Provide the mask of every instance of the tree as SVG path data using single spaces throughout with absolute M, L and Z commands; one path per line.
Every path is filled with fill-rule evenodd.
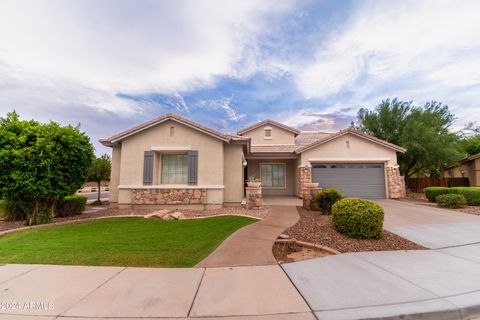
M 480 134 L 477 134 L 477 135 L 466 137 L 463 141 L 463 143 L 465 150 L 468 154 L 468 155 L 472 155 L 480 153 Z
M 359 110 L 358 115 L 359 128 L 365 132 L 371 134 L 376 137 L 401 146 L 408 150 L 399 156 L 400 173 L 407 178 L 419 174 L 426 174 L 433 176 L 442 174 L 444 166 L 460 159 L 464 156 L 462 151 L 459 134 L 449 130 L 455 119 L 449 111 L 448 106 L 434 101 L 428 102 L 422 107 L 414 106 L 412 102 L 404 102 L 397 99 L 382 101 L 373 111 L 363 108 Z
M 61 126 L 57 123 L 53 122 L 45 124 L 32 120 L 20 120 L 18 115 L 14 110 L 4 118 L 0 116 L 0 198 L 5 198 L 9 208 L 14 208 L 20 215 L 27 219 L 27 224 L 34 224 L 50 219 L 53 215 L 55 204 L 66 196 L 72 194 L 83 185 L 87 177 L 87 172 L 93 157 L 93 149 L 88 136 L 80 131 L 79 127 L 67 126 Z
M 94 159 L 88 171 L 88 181 L 93 181 L 97 182 L 98 186 L 98 197 L 94 204 L 101 204 L 100 196 L 101 194 L 101 183 L 102 181 L 110 179 L 111 166 L 111 162 L 110 158 L 106 153 L 100 157 Z

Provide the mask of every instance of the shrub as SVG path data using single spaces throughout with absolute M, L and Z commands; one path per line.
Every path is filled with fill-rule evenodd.
M 429 187 L 424 189 L 425 194 L 428 200 L 432 202 L 436 202 L 436 198 L 441 195 L 446 194 L 460 194 L 464 196 L 466 200 L 468 205 L 475 206 L 480 206 L 480 187 L 454 187 L 450 188 L 444 187 Z
M 447 194 L 452 193 L 451 190 L 451 188 L 443 187 L 428 187 L 424 189 L 424 191 L 425 195 L 430 202 L 436 202 L 436 197 L 443 194 Z
M 380 239 L 382 235 L 384 215 L 384 211 L 382 207 L 373 201 L 355 198 L 345 198 L 335 203 L 332 207 L 332 211 L 333 215 L 332 220 L 333 227 L 339 232 L 347 235 L 353 238 L 364 239 L 371 239 L 369 238 Z
M 464 196 L 468 205 L 473 206 L 480 206 L 480 187 L 452 187 L 454 188 L 450 188 L 453 194 L 454 193 L 459 194 Z
M 56 205 L 55 210 L 55 215 L 59 217 L 66 217 L 81 214 L 85 208 L 87 200 L 84 196 L 73 195 L 66 197 Z
M 333 204 L 342 199 L 343 197 L 342 193 L 336 189 L 332 188 L 325 188 L 315 196 L 315 202 L 319 208 L 320 209 L 325 213 L 329 214 L 331 213 Z
M 463 208 L 467 206 L 467 202 L 464 196 L 460 194 L 444 194 L 437 196 L 436 201 L 438 206 L 444 208 Z

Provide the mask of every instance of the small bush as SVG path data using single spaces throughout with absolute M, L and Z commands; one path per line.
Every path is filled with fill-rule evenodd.
M 66 197 L 56 205 L 55 210 L 55 215 L 58 217 L 66 217 L 81 214 L 84 210 L 87 202 L 87 198 L 83 196 L 73 195 Z
M 331 213 L 333 204 L 342 199 L 343 199 L 343 194 L 339 191 L 337 189 L 331 188 L 325 188 L 315 196 L 315 202 L 319 209 L 320 209 L 325 213 L 329 214 Z
M 332 214 L 333 212 L 332 222 L 333 226 L 337 231 L 353 238 L 364 239 L 380 239 L 382 235 L 384 215 L 384 211 L 382 207 L 373 201 L 355 198 L 345 198 L 335 203 L 332 207 Z
M 26 220 L 27 219 L 28 211 L 29 213 L 32 209 L 33 211 L 33 206 L 28 202 L 14 201 L 5 199 L 1 201 L 3 201 L 3 205 L 4 215 L 5 219 L 12 221 L 22 220 Z
M 467 202 L 464 196 L 460 194 L 444 194 L 437 196 L 436 201 L 438 206 L 444 208 L 463 208 L 467 206 Z
M 445 187 L 428 187 L 424 189 L 424 192 L 427 199 L 431 202 L 436 202 L 436 197 L 440 195 L 452 193 L 451 190 L 451 188 Z
M 480 206 L 480 187 L 452 187 L 454 188 L 450 188 L 453 194 L 454 193 L 459 194 L 464 196 L 468 205 L 473 206 Z

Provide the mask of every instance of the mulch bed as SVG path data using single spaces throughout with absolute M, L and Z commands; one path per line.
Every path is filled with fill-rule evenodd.
M 416 250 L 425 248 L 419 245 L 394 234 L 384 230 L 382 239 L 375 240 L 371 239 L 356 239 L 350 238 L 336 231 L 331 224 L 331 216 L 321 214 L 321 212 L 309 211 L 301 207 L 296 207 L 300 216 L 300 220 L 292 227 L 284 231 L 292 238 L 303 241 L 317 244 L 328 247 L 343 253 L 350 252 L 373 251 L 400 250 Z
M 107 203 L 99 210 L 90 210 L 97 207 L 87 206 L 85 212 L 79 215 L 67 217 L 58 217 L 54 218 L 47 224 L 64 222 L 69 221 L 76 221 L 95 218 L 119 216 L 143 216 L 149 213 L 160 210 L 158 209 L 124 209 L 110 208 Z M 175 210 L 182 212 L 186 218 L 197 218 L 222 215 L 231 215 L 250 216 L 263 219 L 268 215 L 268 209 L 253 210 L 249 210 L 239 207 L 225 207 L 225 208 L 205 210 Z M 10 221 L 0 220 L 0 232 L 15 229 L 21 228 L 26 226 L 24 221 Z

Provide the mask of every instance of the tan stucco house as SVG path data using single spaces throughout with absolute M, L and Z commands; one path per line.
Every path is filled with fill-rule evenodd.
M 448 178 L 468 178 L 471 186 L 480 186 L 480 153 L 473 155 L 469 156 L 463 159 L 457 163 L 449 166 L 444 169 L 444 176 Z
M 403 148 L 352 129 L 346 129 L 335 133 L 313 132 L 303 132 L 272 120 L 261 121 L 234 134 L 223 133 L 174 114 L 167 114 L 100 141 L 104 145 L 112 148 L 112 171 L 110 185 L 110 202 L 115 206 L 125 208 L 149 205 L 166 206 L 183 206 L 204 208 L 219 207 L 223 205 L 239 205 L 245 197 L 245 178 L 258 177 L 262 183 L 262 196 L 301 196 L 305 182 L 318 182 L 320 187 L 334 187 L 340 189 L 347 196 L 370 198 L 399 198 L 404 191 L 397 164 L 397 152 L 406 152 Z

